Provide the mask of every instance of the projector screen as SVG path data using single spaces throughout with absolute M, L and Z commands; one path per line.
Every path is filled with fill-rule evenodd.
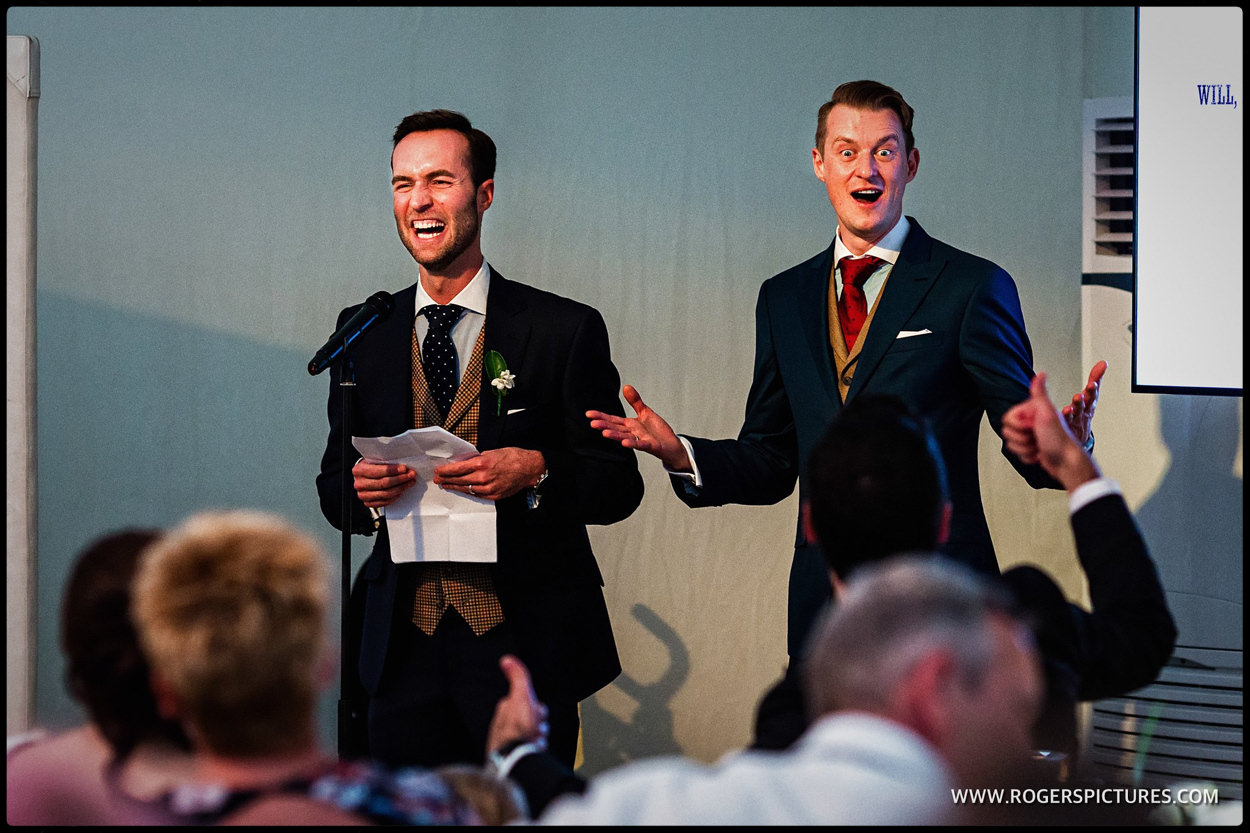
M 1241 395 L 1243 384 L 1243 252 L 1242 9 L 1235 7 L 1141 7 L 1137 8 L 1135 108 L 1137 128 L 1134 251 L 1133 392 Z

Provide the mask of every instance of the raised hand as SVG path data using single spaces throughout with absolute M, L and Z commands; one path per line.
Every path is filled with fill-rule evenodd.
M 520 659 L 512 655 L 505 654 L 500 660 L 500 667 L 509 682 L 509 691 L 497 704 L 488 732 L 486 752 L 489 753 L 515 741 L 534 742 L 545 749 L 548 734 L 547 707 L 536 697 L 527 668 Z
M 586 412 L 591 428 L 601 431 L 605 438 L 619 442 L 623 447 L 645 452 L 659 458 L 669 470 L 689 472 L 692 468 L 687 452 L 670 425 L 657 413 L 644 403 L 636 389 L 630 385 L 625 385 L 622 392 L 627 403 L 635 413 L 635 417 L 622 417 L 594 410 Z
M 1026 463 L 1039 463 L 1053 477 L 1070 490 L 1080 484 L 1099 476 L 1099 470 L 1074 433 L 1066 420 L 1060 418 L 1060 413 L 1049 399 L 1045 373 L 1038 373 L 1031 382 L 1029 398 L 1008 410 L 1003 416 L 1002 435 L 1008 450 Z
M 1082 445 L 1087 445 L 1092 431 L 1092 422 L 1097 402 L 1101 380 L 1108 367 L 1107 361 L 1099 361 L 1092 367 L 1085 387 L 1072 397 L 1072 402 L 1063 408 L 1062 413 L 1073 433 Z

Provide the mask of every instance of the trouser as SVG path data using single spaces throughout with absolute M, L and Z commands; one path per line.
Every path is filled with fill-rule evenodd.
M 507 681 L 498 664 L 501 655 L 517 652 L 510 623 L 504 622 L 478 637 L 453 608 L 448 608 L 433 635 L 427 635 L 412 623 L 398 620 L 392 627 L 386 666 L 377 694 L 370 698 L 368 713 L 369 755 L 391 766 L 436 766 L 453 763 L 483 764 L 487 734 L 498 701 L 507 694 Z M 570 768 L 574 765 L 579 727 L 577 703 L 544 700 L 548 708 L 548 749 Z

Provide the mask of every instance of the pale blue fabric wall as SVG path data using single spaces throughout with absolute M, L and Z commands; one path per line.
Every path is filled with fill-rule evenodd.
M 130 523 L 167 525 L 200 508 L 248 505 L 280 512 L 319 534 L 336 565 L 340 537 L 319 514 L 313 482 L 324 443 L 327 382 L 304 371 L 343 306 L 414 281 L 415 267 L 395 236 L 388 197 L 390 133 L 403 114 L 435 106 L 461 110 L 495 138 L 500 150 L 496 200 L 485 219 L 484 252 L 503 273 L 598 306 L 606 317 L 619 370 L 681 430 L 713 437 L 736 434 L 751 370 L 753 305 L 760 281 L 827 246 L 835 220 L 809 162 L 817 108 L 841 81 L 873 77 L 899 88 L 916 108 L 921 167 L 905 206 L 932 234 L 998 261 L 1017 278 L 1037 360 L 1059 392 L 1080 387 L 1080 102 L 1084 95 L 1131 95 L 1132 9 L 1087 13 L 1078 8 L 597 9 L 465 8 L 127 9 L 19 8 L 8 11 L 8 33 L 35 36 L 41 48 L 38 209 L 39 412 L 38 723 L 63 726 L 79 715 L 62 688 L 56 609 L 70 559 L 88 540 Z M 655 460 L 646 459 L 647 498 L 629 521 L 593 532 L 625 666 L 623 678 L 585 705 L 587 763 L 595 770 L 627 758 L 680 750 L 708 760 L 746 741 L 754 701 L 783 667 L 785 586 L 796 505 L 688 511 L 673 498 Z M 994 531 L 1006 561 L 1070 557 L 1062 495 L 1032 495 L 988 443 L 986 482 Z M 333 739 L 331 691 L 325 709 L 325 738 Z

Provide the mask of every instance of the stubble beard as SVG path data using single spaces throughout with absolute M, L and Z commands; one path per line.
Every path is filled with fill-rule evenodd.
M 476 235 L 479 226 L 476 217 L 468 217 L 465 224 L 448 225 L 447 229 L 451 232 L 451 236 L 442 250 L 434 254 L 420 255 L 414 233 L 409 225 L 408 230 L 413 236 L 404 236 L 404 242 L 416 262 L 430 273 L 438 274 L 449 267 L 468 249 Z

